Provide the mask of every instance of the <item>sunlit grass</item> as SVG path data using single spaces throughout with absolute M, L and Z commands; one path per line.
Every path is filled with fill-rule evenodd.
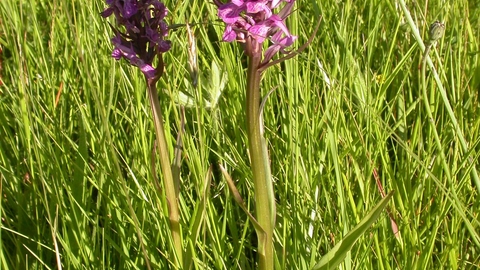
M 445 4 L 441 1 L 407 3 L 414 22 L 425 41 L 429 24 L 437 19 L 445 22 L 446 32 L 430 54 L 469 149 L 463 150 L 431 72 L 427 69 L 426 81 L 434 119 L 428 119 L 422 99 L 419 66 L 422 54 L 402 11 L 395 1 L 297 1 L 297 9 L 289 20 L 291 32 L 299 36 L 298 47 L 307 40 L 321 15 L 322 23 L 314 43 L 301 55 L 267 71 L 262 84 L 262 94 L 277 86 L 265 107 L 264 118 L 277 199 L 276 253 L 281 269 L 308 269 L 352 229 L 381 198 L 375 179 L 375 172 L 386 192 L 396 190 L 389 208 L 400 231 L 400 237 L 395 237 L 387 213 L 356 244 L 341 269 L 474 269 L 480 266 L 479 193 L 471 176 L 472 162 L 478 169 L 480 132 L 479 103 L 480 71 L 478 59 L 480 8 L 464 0 Z M 144 269 L 146 264 L 138 235 L 140 231 L 152 267 L 165 270 L 171 263 L 170 250 L 172 246 L 164 198 L 158 197 L 151 168 L 151 158 L 155 136 L 143 76 L 123 62 L 115 62 L 111 57 L 111 28 L 98 14 L 104 7 L 104 2 L 2 0 L 0 4 L 0 45 L 3 49 L 0 94 L 0 121 L 1 233 L 0 266 L 6 269 L 58 268 L 87 269 Z M 253 226 L 230 194 L 218 165 L 226 167 L 250 211 L 254 211 L 253 191 L 246 142 L 244 113 L 245 66 L 239 45 L 219 42 L 223 28 L 217 21 L 215 7 L 205 1 L 168 2 L 171 23 L 195 22 L 202 86 L 211 82 L 214 61 L 229 79 L 214 107 L 201 106 L 210 98 L 208 86 L 199 96 L 191 86 L 187 69 L 187 32 L 183 27 L 170 34 L 174 49 L 166 55 L 166 78 L 158 84 L 172 154 L 180 125 L 180 111 L 177 100 L 179 90 L 197 101 L 185 110 L 186 128 L 183 138 L 184 148 L 180 197 L 180 212 L 186 250 L 191 254 L 196 269 L 254 269 L 257 243 Z M 452 177 L 447 177 L 439 152 L 444 153 Z M 432 121 L 440 137 L 441 149 L 434 141 Z M 129 209 L 129 202 L 139 222 L 137 226 Z

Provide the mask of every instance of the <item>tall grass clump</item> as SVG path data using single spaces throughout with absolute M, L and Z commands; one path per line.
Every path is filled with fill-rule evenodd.
M 70 1 L 29 1 L 1 0 L 0 5 L 0 268 L 5 269 L 127 269 L 335 269 L 427 269 L 475 269 L 480 267 L 479 171 L 479 111 L 480 67 L 478 59 L 480 8 L 472 1 L 344 1 L 163 1 L 146 0 Z M 437 21 L 444 26 L 443 36 L 433 42 L 431 24 Z

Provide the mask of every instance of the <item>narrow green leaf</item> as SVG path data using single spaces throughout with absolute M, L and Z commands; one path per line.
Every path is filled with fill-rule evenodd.
M 377 220 L 380 214 L 386 206 L 388 202 L 391 198 L 394 192 L 393 191 L 384 198 L 362 219 L 358 225 L 354 228 L 339 242 L 326 254 L 322 257 L 320 261 L 312 268 L 315 270 L 320 270 L 335 269 L 345 258 L 347 254 L 351 249 L 360 236 L 371 226 L 371 224 Z
M 240 194 L 236 188 L 234 183 L 231 177 L 228 172 L 224 169 L 222 165 L 219 165 L 220 168 L 227 182 L 229 189 L 232 193 L 235 201 L 238 203 L 241 208 L 247 215 L 249 219 L 252 223 L 253 224 L 258 237 L 259 244 L 258 248 L 260 253 L 264 254 L 264 244 L 266 240 L 266 235 L 264 230 L 260 225 L 253 215 L 249 212 Z
M 192 269 L 193 261 L 194 257 L 193 253 L 195 252 L 196 245 L 199 237 L 206 214 L 206 207 L 209 199 L 208 197 L 210 190 L 211 183 L 212 177 L 212 167 L 211 165 L 207 172 L 205 179 L 203 191 L 200 201 L 196 205 L 192 217 L 190 221 L 189 231 L 190 233 L 186 236 L 187 238 L 188 246 L 186 251 L 186 255 L 184 259 L 184 263 L 185 269 Z

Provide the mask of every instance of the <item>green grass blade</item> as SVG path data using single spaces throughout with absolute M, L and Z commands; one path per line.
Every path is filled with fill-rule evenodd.
M 370 225 L 376 221 L 387 204 L 391 198 L 394 192 L 392 191 L 375 206 L 355 227 L 325 255 L 321 259 L 313 268 L 315 270 L 319 270 L 334 269 L 343 261 L 347 254 L 351 249 L 360 236 L 370 227 Z

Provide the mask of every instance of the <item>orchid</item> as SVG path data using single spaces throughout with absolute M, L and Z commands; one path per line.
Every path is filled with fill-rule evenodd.
M 274 190 L 267 145 L 264 135 L 262 111 L 268 96 L 272 91 L 263 98 L 261 96 L 261 81 L 263 73 L 266 69 L 293 57 L 304 50 L 312 41 L 318 29 L 320 20 L 313 34 L 305 44 L 295 51 L 285 50 L 297 40 L 297 36 L 292 35 L 284 21 L 291 13 L 295 0 L 232 0 L 226 3 L 214 0 L 218 8 L 218 16 L 226 24 L 222 39 L 226 42 L 236 41 L 245 43 L 244 49 L 248 60 L 245 107 L 246 122 L 250 163 L 252 173 L 255 198 L 255 206 L 256 216 L 246 213 L 254 223 L 258 239 L 258 269 L 264 270 L 269 269 L 274 269 L 274 249 L 273 240 L 276 215 L 276 210 Z M 264 50 L 263 43 L 268 39 L 272 44 Z M 277 59 L 271 60 L 279 52 L 285 55 Z M 274 13 L 274 9 L 280 6 L 284 4 L 278 13 Z
M 161 54 L 167 52 L 171 47 L 171 42 L 165 39 L 168 34 L 168 26 L 165 22 L 164 19 L 168 12 L 164 4 L 157 0 L 106 0 L 108 7 L 100 14 L 105 18 L 114 15 L 118 24 L 125 27 L 125 33 L 119 29 L 113 28 L 115 35 L 111 40 L 114 46 L 112 57 L 118 60 L 124 58 L 129 61 L 131 65 L 137 66 L 148 79 L 153 79 L 159 76 L 163 70 L 163 62 L 160 60 L 160 65 L 157 70 L 151 65 L 156 55 L 161 57 Z
M 264 57 L 262 64 L 268 63 L 278 51 L 284 54 L 288 53 L 285 49 L 293 44 L 297 37 L 290 33 L 285 23 L 285 19 L 290 13 L 296 0 L 234 0 L 228 3 L 223 4 L 217 0 L 214 1 L 218 8 L 218 16 L 226 25 L 222 40 L 228 42 L 236 41 L 248 43 L 250 42 L 263 43 L 266 39 L 270 39 L 273 44 L 265 51 Z M 260 50 L 253 51 L 249 48 L 259 48 L 259 46 L 247 46 L 247 54 L 251 55 L 261 53 Z M 278 7 L 283 2 L 287 2 L 278 14 L 274 14 L 272 10 Z M 247 39 L 251 37 L 250 41 Z
M 168 211 L 173 242 L 172 258 L 176 268 L 182 269 L 183 259 L 182 234 L 180 226 L 180 217 L 177 194 L 179 179 L 179 174 L 173 174 L 165 131 L 163 124 L 163 117 L 160 105 L 156 84 L 163 74 L 164 67 L 163 54 L 171 49 L 171 42 L 165 39 L 168 35 L 168 26 L 164 20 L 168 12 L 164 4 L 157 0 L 106 0 L 108 7 L 100 15 L 105 18 L 114 15 L 119 26 L 123 26 L 124 31 L 111 25 L 115 35 L 111 40 L 114 46 L 111 56 L 118 61 L 123 58 L 129 61 L 131 65 L 138 67 L 145 76 L 155 129 L 157 147 L 163 174 L 164 192 L 169 206 Z M 158 64 L 157 68 L 151 66 L 156 56 Z M 151 269 L 145 252 L 147 268 Z M 158 193 L 163 193 L 163 191 L 158 188 Z
M 266 98 L 262 102 L 260 86 L 263 71 L 269 67 L 294 56 L 297 52 L 287 52 L 286 48 L 292 45 L 298 36 L 292 35 L 286 25 L 285 20 L 291 12 L 296 0 L 233 0 L 225 4 L 217 0 L 213 0 L 218 8 L 218 16 L 226 25 L 223 35 L 223 41 L 228 42 L 236 41 L 245 43 L 244 49 L 248 59 L 246 94 L 246 120 L 248 144 L 254 187 L 256 214 L 256 219 L 252 222 L 259 225 L 255 227 L 258 239 L 258 247 L 257 252 L 259 260 L 259 269 L 274 269 L 274 257 L 273 238 L 276 215 L 275 197 L 266 140 L 263 133 L 263 124 L 262 111 Z M 268 39 L 272 43 L 264 52 L 262 44 Z M 278 52 L 288 55 L 271 61 Z M 272 11 L 284 2 L 283 8 L 276 14 Z

